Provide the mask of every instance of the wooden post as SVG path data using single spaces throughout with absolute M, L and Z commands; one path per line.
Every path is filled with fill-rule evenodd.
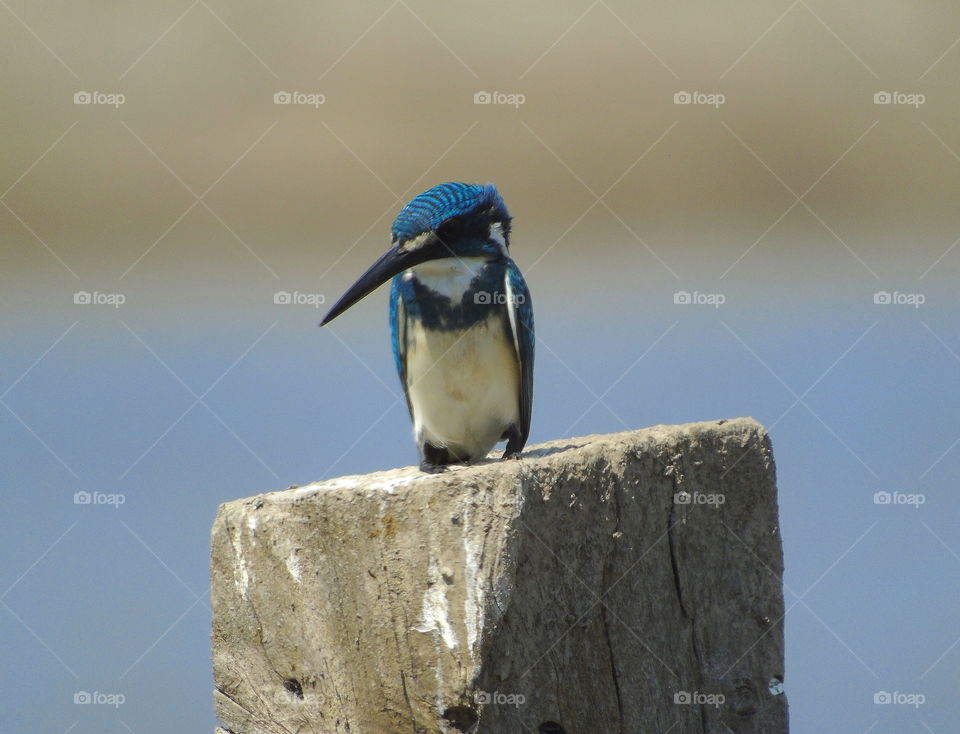
M 498 734 L 787 733 L 787 707 L 784 693 L 782 563 L 773 457 L 766 431 L 752 419 L 734 419 L 556 441 L 530 448 L 520 461 L 492 462 L 428 476 L 413 468 L 337 479 L 226 503 L 219 509 L 212 535 L 213 652 L 216 712 L 225 730 L 237 734 L 371 734 L 483 732 Z

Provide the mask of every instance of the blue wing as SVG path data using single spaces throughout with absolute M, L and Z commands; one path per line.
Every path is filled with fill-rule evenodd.
M 413 420 L 412 409 L 410 404 L 406 371 L 407 340 L 407 308 L 405 304 L 404 291 L 407 286 L 402 282 L 402 273 L 392 279 L 389 303 L 389 312 L 392 348 L 396 367 L 407 402 L 408 410 Z
M 508 260 L 505 278 L 505 287 L 508 295 L 507 304 L 509 319 L 520 368 L 520 423 L 519 428 L 522 439 L 521 445 L 526 442 L 529 434 L 532 410 L 534 351 L 535 340 L 533 310 L 529 290 L 520 271 L 512 260 Z

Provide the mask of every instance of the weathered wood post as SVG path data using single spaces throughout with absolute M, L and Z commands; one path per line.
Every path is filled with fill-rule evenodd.
M 773 457 L 766 431 L 752 419 L 735 419 L 557 441 L 529 449 L 521 462 L 493 462 L 428 476 L 413 468 L 337 479 L 226 503 L 219 509 L 212 535 L 213 652 L 216 712 L 225 729 L 236 734 L 371 734 L 485 732 L 497 734 L 786 733 L 788 712 L 783 689 L 783 630 L 782 563 Z

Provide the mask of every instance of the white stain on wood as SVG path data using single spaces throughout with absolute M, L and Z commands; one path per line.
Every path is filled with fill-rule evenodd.
M 483 610 L 486 594 L 484 582 L 480 574 L 480 560 L 482 553 L 482 543 L 476 540 L 471 540 L 468 534 L 464 536 L 464 582 L 466 586 L 466 598 L 464 604 L 464 616 L 469 654 L 473 663 L 477 664 L 479 657 L 478 644 L 482 636 L 484 617 Z
M 438 634 L 449 650 L 457 647 L 457 639 L 449 618 L 449 608 L 446 593 L 446 587 L 437 559 L 431 559 L 428 570 L 428 585 L 423 597 L 421 619 L 411 628 L 417 632 L 429 633 L 434 632 Z

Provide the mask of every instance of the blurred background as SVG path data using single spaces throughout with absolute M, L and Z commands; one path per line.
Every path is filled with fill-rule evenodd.
M 421 0 L 316 3 L 201 0 L 150 4 L 5 0 L 0 3 L 2 168 L 0 172 L 0 471 L 3 505 L 0 538 L 0 711 L 9 732 L 209 732 L 213 726 L 209 653 L 208 532 L 219 502 L 295 484 L 415 463 L 416 454 L 389 349 L 384 288 L 321 331 L 316 325 L 331 302 L 387 247 L 390 221 L 406 199 L 446 179 L 497 183 L 515 218 L 512 251 L 532 290 L 539 338 L 532 441 L 749 414 L 768 426 L 777 458 L 786 573 L 786 690 L 794 732 L 950 732 L 960 714 L 960 391 L 960 206 L 960 6 L 947 1 L 630 3 L 620 0 L 463 4 Z

